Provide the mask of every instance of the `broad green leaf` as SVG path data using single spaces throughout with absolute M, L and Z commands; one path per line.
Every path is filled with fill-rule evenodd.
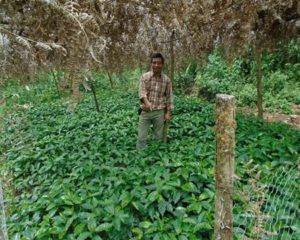
M 120 231 L 121 227 L 121 222 L 120 218 L 116 217 L 113 219 L 113 227 L 118 231 Z
M 202 192 L 199 198 L 199 201 L 202 201 L 211 197 L 209 195 L 207 192 L 203 192 L 203 194 Z
M 196 225 L 194 229 L 194 232 L 201 230 L 203 233 L 203 231 L 207 231 L 212 229 L 212 226 L 208 223 L 200 223 Z
M 159 195 L 160 194 L 156 191 L 151 192 L 148 196 L 147 201 L 148 199 L 149 203 L 151 203 L 158 199 Z
M 123 192 L 121 196 L 120 195 L 121 204 L 122 208 L 126 207 L 131 201 L 132 199 L 132 195 L 128 192 Z
M 202 207 L 201 202 L 196 202 L 196 201 L 194 202 L 187 207 L 187 211 L 189 212 L 193 212 L 200 213 L 202 209 Z
M 177 220 L 173 222 L 173 224 L 176 234 L 178 235 L 182 232 L 182 228 L 181 223 L 179 220 Z
M 13 236 L 13 240 L 20 240 L 21 238 L 20 239 L 20 235 L 21 234 L 17 233 Z
M 174 215 L 177 217 L 182 217 L 186 216 L 186 209 L 183 207 L 177 207 L 174 212 Z
M 188 192 L 198 192 L 197 188 L 195 184 L 191 182 L 189 182 L 185 184 L 182 186 L 182 189 Z
M 164 201 L 162 201 L 158 204 L 158 208 L 161 215 L 162 216 L 163 216 L 166 210 L 167 206 L 167 202 L 163 200 Z
M 93 233 L 94 231 L 95 233 L 96 229 L 97 224 L 95 219 L 93 218 L 92 218 L 88 220 L 87 225 L 89 231 Z
M 100 236 L 96 235 L 97 236 L 93 236 L 92 239 L 93 240 L 102 240 L 102 238 Z
M 110 223 L 104 223 L 100 224 L 100 225 L 96 227 L 96 232 L 102 232 L 105 231 L 103 232 L 110 230 L 113 225 Z
M 152 224 L 152 223 L 148 221 L 144 221 L 142 222 L 138 225 L 142 228 L 148 229 Z
M 184 218 L 183 221 L 185 223 L 193 224 L 197 224 L 197 220 L 193 218 L 189 217 L 188 218 Z
M 81 233 L 86 226 L 86 224 L 84 223 L 80 223 L 82 224 L 78 224 L 75 228 L 75 233 L 78 235 Z
M 84 240 L 89 238 L 90 236 L 91 238 L 91 233 L 87 232 L 84 232 L 80 234 L 78 238 L 78 240 Z
M 181 197 L 181 193 L 176 193 L 173 198 L 173 200 L 175 204 L 179 201 Z
M 67 231 L 73 222 L 75 218 L 76 217 L 72 217 L 68 219 L 66 224 L 65 227 L 65 231 Z
M 141 229 L 137 228 L 133 228 L 132 231 L 134 233 L 137 235 L 134 239 L 133 237 L 134 240 L 139 240 L 143 239 L 143 231 Z

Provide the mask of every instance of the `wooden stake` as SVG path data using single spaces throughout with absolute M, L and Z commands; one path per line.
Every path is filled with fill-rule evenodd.
M 55 85 L 57 92 L 59 98 L 61 98 L 61 97 L 58 84 L 58 80 L 56 74 L 53 70 L 54 69 L 50 69 L 50 71 L 52 75 Z
M 168 122 L 166 122 L 164 123 L 163 134 L 163 142 L 166 143 L 168 142 Z
M 171 64 L 171 69 L 170 78 L 172 83 L 174 79 L 174 72 L 175 66 L 174 68 L 175 63 L 174 54 L 174 48 L 175 34 L 175 30 L 172 30 L 172 32 L 170 42 Z M 163 142 L 166 143 L 168 142 L 168 127 L 169 123 L 167 122 L 164 123 L 163 134 Z
M 233 237 L 233 228 L 232 205 L 233 186 L 234 164 L 235 135 L 235 129 L 236 125 L 235 118 L 235 100 L 234 96 L 218 94 L 216 98 L 216 161 L 215 174 L 216 186 L 215 209 L 214 240 L 231 240 Z
M 110 83 L 112 90 L 114 86 L 112 78 L 110 71 L 108 67 L 106 67 L 107 74 L 110 82 Z
M 262 54 L 261 50 L 257 47 L 255 49 L 255 59 L 257 67 L 257 101 L 258 117 L 263 118 L 263 90 L 262 73 L 262 63 L 261 58 L 262 60 Z

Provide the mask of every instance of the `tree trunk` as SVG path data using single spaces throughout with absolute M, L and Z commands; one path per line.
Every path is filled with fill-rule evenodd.
M 216 98 L 216 158 L 215 175 L 216 185 L 215 208 L 214 240 L 222 239 L 223 240 L 228 240 L 233 238 L 233 227 L 232 204 L 233 186 L 234 164 L 235 135 L 235 129 L 236 125 L 235 118 L 235 100 L 234 96 L 218 94 Z
M 255 51 L 255 59 L 257 67 L 257 101 L 258 117 L 264 118 L 263 117 L 263 91 L 262 74 L 262 60 L 261 62 L 262 57 L 262 53 L 260 49 L 256 48 Z
M 174 73 L 175 65 L 174 52 L 174 48 L 175 34 L 175 30 L 172 30 L 171 38 L 170 43 L 171 59 L 171 71 L 170 76 L 172 83 L 174 80 Z
M 68 75 L 69 80 L 67 81 L 71 81 L 71 88 L 72 94 L 71 99 L 68 106 L 67 111 L 71 113 L 74 112 L 78 104 L 80 103 L 81 99 L 80 85 L 82 81 L 80 77 L 81 77 L 81 72 L 77 69 L 73 69 L 73 71 L 69 73 L 69 77 Z

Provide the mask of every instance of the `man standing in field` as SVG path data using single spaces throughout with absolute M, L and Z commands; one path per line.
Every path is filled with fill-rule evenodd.
M 151 57 L 151 71 L 146 73 L 141 76 L 140 80 L 139 95 L 140 103 L 140 107 L 141 111 L 139 119 L 138 134 L 137 144 L 136 146 L 137 150 L 141 150 L 146 147 L 148 131 L 151 125 L 153 125 L 154 137 L 156 140 L 161 141 L 163 140 L 163 132 L 164 124 L 170 122 L 172 115 L 173 103 L 172 88 L 172 84 L 170 79 L 166 75 L 162 74 L 162 70 L 164 65 L 164 57 L 159 53 L 154 53 Z

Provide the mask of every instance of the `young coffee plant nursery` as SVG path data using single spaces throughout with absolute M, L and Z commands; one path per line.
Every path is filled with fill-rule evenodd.
M 215 240 L 300 240 L 300 0 L 249 1 L 243 0 L 176 1 L 142 0 L 30 0 L 22 1 L 0 0 L 0 240 Z M 165 140 L 161 143 L 150 138 L 142 150 L 150 118 L 160 115 L 153 128 L 156 137 Z M 223 96 L 227 106 L 221 106 L 218 96 Z M 141 106 L 145 111 L 140 118 L 138 112 Z M 165 135 L 161 138 L 163 125 Z
M 215 105 L 195 98 L 175 96 L 175 107 L 173 120 L 169 128 L 169 144 L 150 142 L 148 147 L 142 152 L 135 151 L 138 117 L 137 91 L 119 91 L 105 90 L 99 95 L 100 113 L 95 111 L 91 95 L 87 96 L 74 113 L 68 113 L 65 101 L 57 98 L 55 90 L 50 87 L 40 89 L 36 86 L 19 89 L 19 98 L 15 96 L 19 102 L 19 108 L 4 117 L 1 135 L 1 171 L 5 184 L 5 202 L 7 227 L 10 239 L 173 239 L 213 239 L 215 182 L 214 177 L 215 151 Z M 241 239 L 280 239 L 291 239 L 296 240 L 300 238 L 299 201 L 300 184 L 299 171 L 300 133 L 283 124 L 268 124 L 256 118 L 238 113 L 237 117 L 234 198 L 234 239 Z M 22 102 L 23 97 L 34 103 L 27 108 Z M 258 189 L 265 185 L 263 198 Z

